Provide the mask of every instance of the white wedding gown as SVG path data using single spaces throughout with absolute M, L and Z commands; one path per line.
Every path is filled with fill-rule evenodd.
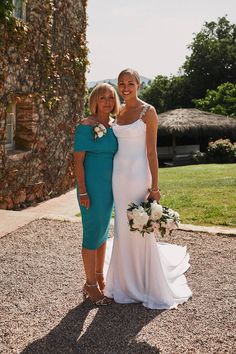
M 115 302 L 120 303 L 134 303 L 141 302 L 145 307 L 153 309 L 168 309 L 175 308 L 180 304 L 188 300 L 192 294 L 187 284 L 186 278 L 183 273 L 189 268 L 189 256 L 185 247 L 160 242 L 156 242 L 154 234 L 148 234 L 143 238 L 139 232 L 130 232 L 126 213 L 129 202 L 134 202 L 139 203 L 145 200 L 147 196 L 147 191 L 151 184 L 151 177 L 146 154 L 146 126 L 142 119 L 140 118 L 132 124 L 120 126 L 115 123 L 113 125 L 113 130 L 118 140 L 119 148 L 114 160 L 113 175 L 113 189 L 115 205 L 115 214 L 114 239 L 108 240 L 107 252 L 104 271 L 107 273 L 106 282 L 105 295 L 114 298 Z

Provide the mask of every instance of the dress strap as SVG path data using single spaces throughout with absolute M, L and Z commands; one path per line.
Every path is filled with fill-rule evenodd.
M 142 119 L 150 107 L 150 105 L 146 104 L 142 110 L 140 114 L 139 119 Z

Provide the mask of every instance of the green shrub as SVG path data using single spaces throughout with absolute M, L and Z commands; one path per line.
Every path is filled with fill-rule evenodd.
M 236 162 L 236 144 L 231 143 L 229 139 L 220 139 L 209 143 L 208 146 L 206 154 L 207 161 L 213 163 L 229 163 Z
M 193 163 L 197 163 L 198 164 L 202 163 L 206 163 L 206 153 L 198 151 L 197 152 L 192 154 L 192 159 Z

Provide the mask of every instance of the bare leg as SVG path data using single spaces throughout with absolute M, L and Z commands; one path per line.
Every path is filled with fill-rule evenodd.
M 82 255 L 84 266 L 87 282 L 90 284 L 95 284 L 96 282 L 95 268 L 96 256 L 96 250 L 91 250 L 84 248 L 82 248 Z
M 106 245 L 106 240 L 96 251 L 96 264 L 95 269 L 97 273 L 103 273 L 104 263 L 105 259 Z
M 86 277 L 86 283 L 84 287 L 84 288 L 93 301 L 97 301 L 103 298 L 103 295 L 99 289 L 96 285 L 97 281 L 95 272 L 96 256 L 96 250 L 91 250 L 84 248 L 82 248 L 82 255 L 84 266 Z M 89 285 L 95 285 L 91 287 Z
M 103 273 L 104 264 L 105 258 L 106 246 L 106 242 L 104 242 L 96 251 L 96 261 L 95 266 L 96 274 L 96 278 L 98 282 L 101 291 L 102 290 L 105 288 L 105 283 Z

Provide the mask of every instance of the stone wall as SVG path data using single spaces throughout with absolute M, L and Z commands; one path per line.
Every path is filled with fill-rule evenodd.
M 86 0 L 81 0 L 28 0 L 26 4 L 26 21 L 19 20 L 3 21 L 0 25 L 0 209 L 18 209 L 63 193 L 73 187 L 75 183 L 73 172 L 73 139 L 74 129 L 79 118 L 83 111 L 83 99 L 85 91 L 85 74 L 87 62 L 86 31 Z M 14 147 L 10 150 L 6 148 L 7 111 L 9 106 L 15 108 Z

